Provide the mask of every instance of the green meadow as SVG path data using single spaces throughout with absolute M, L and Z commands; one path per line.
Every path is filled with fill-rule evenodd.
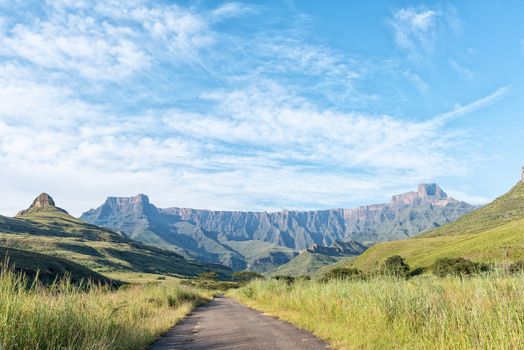
M 346 280 L 336 279 L 325 282 L 300 280 L 293 283 L 273 280 L 257 280 L 229 294 L 246 304 L 267 313 L 289 321 L 297 326 L 310 331 L 329 342 L 335 349 L 524 349 L 524 275 L 510 276 L 494 274 L 466 278 L 454 277 L 439 278 L 432 275 L 423 275 L 407 280 L 383 276 L 362 280 Z
M 176 279 L 170 279 L 163 282 L 127 285 L 116 290 L 92 285 L 88 289 L 73 285 L 66 279 L 47 287 L 31 283 L 19 274 L 4 268 L 0 274 L 0 348 L 4 350 L 17 349 L 31 350 L 46 349 L 67 349 L 90 350 L 119 349 L 145 349 L 157 336 L 166 331 L 196 306 L 212 298 L 212 293 L 181 284 Z

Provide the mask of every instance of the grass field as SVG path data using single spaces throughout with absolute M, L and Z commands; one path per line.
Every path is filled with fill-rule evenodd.
M 290 285 L 275 280 L 255 281 L 240 289 L 230 292 L 232 296 L 253 307 L 291 322 L 327 340 L 338 349 L 524 349 L 524 276 L 509 277 L 497 276 L 466 278 L 450 278 L 440 279 L 429 274 L 409 280 L 400 280 L 384 277 L 361 281 L 333 280 L 327 283 L 312 281 L 301 281 Z
M 154 284 L 134 285 L 113 292 L 103 288 L 92 288 L 86 292 L 66 283 L 49 288 L 35 287 L 28 289 L 25 281 L 11 271 L 3 269 L 0 275 L 0 348 L 4 350 L 17 349 L 31 350 L 44 349 L 72 349 L 93 350 L 116 349 L 144 349 L 160 334 L 166 331 L 185 315 L 196 305 L 212 297 L 212 293 L 181 285 L 174 280 Z

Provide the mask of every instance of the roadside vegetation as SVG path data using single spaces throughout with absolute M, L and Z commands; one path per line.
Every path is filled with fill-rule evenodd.
M 115 291 L 107 287 L 93 286 L 86 288 L 75 285 L 66 279 L 48 286 L 28 283 L 27 278 L 2 265 L 0 275 L 0 348 L 4 350 L 17 349 L 80 349 L 84 350 L 121 349 L 145 349 L 157 336 L 166 331 L 195 307 L 212 297 L 213 292 L 182 285 L 176 280 L 168 280 L 138 285 L 127 285 Z
M 366 274 L 356 268 L 338 267 L 316 280 L 288 279 L 254 280 L 242 288 L 229 292 L 232 296 L 253 307 L 291 322 L 302 328 L 312 331 L 318 336 L 329 341 L 335 348 L 346 349 L 485 349 L 489 348 L 512 349 L 524 349 L 524 263 L 518 262 L 503 266 L 497 266 L 474 262 L 460 258 L 442 258 L 435 263 L 430 273 L 423 274 L 423 269 L 411 269 L 401 256 L 394 256 L 385 260 L 380 267 Z

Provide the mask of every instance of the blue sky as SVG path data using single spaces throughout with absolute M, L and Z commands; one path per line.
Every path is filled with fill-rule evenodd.
M 408 1 L 374 1 L 367 4 L 355 1 L 258 1 L 236 2 L 206 1 L 10 1 L 0 0 L 0 213 L 10 215 L 27 206 L 38 193 L 48 191 L 61 206 L 76 214 L 100 204 L 108 196 L 128 196 L 146 192 L 157 205 L 218 209 L 265 210 L 347 207 L 386 201 L 391 195 L 414 189 L 420 182 L 437 182 L 453 196 L 476 204 L 484 203 L 507 191 L 519 179 L 524 139 L 524 27 L 522 20 L 524 5 L 521 1 L 420 2 Z

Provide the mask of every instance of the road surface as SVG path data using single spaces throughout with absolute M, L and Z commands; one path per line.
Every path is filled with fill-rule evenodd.
M 293 350 L 328 349 L 327 344 L 317 338 L 310 333 L 299 329 L 286 322 L 263 314 L 247 307 L 230 298 L 220 297 L 203 306 L 198 308 L 186 318 L 159 339 L 151 346 L 149 350 L 202 350 L 223 349 L 276 350 L 280 349 Z

